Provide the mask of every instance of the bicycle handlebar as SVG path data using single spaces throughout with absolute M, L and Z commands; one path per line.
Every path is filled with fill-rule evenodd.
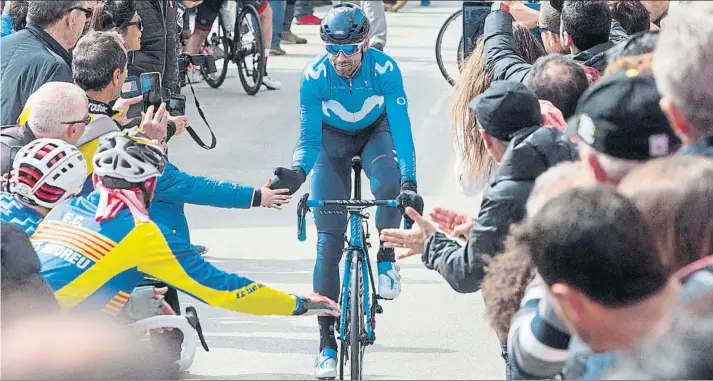
M 181 371 L 188 369 L 194 361 L 195 354 L 199 339 L 205 351 L 210 351 L 204 339 L 201 326 L 195 308 L 187 306 L 185 315 L 162 315 L 140 320 L 128 326 L 138 332 L 145 332 L 153 329 L 164 328 L 168 327 L 178 329 L 183 333 L 184 339 L 181 353 L 181 357 L 176 363 Z
M 305 193 L 300 199 L 297 208 L 297 218 L 298 240 L 302 242 L 306 240 L 306 214 L 310 211 L 312 207 L 337 206 L 341 206 L 358 208 L 379 207 L 399 207 L 398 201 L 394 200 L 312 200 L 308 200 L 309 196 L 309 193 Z M 405 229 L 411 228 L 404 217 L 403 225 Z

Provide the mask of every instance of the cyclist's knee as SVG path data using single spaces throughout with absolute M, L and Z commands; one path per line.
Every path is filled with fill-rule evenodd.
M 399 194 L 400 188 L 400 173 L 392 155 L 382 155 L 375 158 L 371 163 L 372 172 L 370 178 L 372 192 L 376 198 L 384 199 L 387 198 L 394 198 Z

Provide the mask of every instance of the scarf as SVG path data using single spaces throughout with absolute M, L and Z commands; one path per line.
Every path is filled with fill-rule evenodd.
M 126 206 L 135 218 L 142 222 L 149 222 L 150 220 L 147 205 L 143 202 L 141 197 L 145 197 L 142 191 L 139 187 L 128 189 L 114 189 L 106 187 L 100 180 L 96 179 L 95 189 L 100 191 L 100 199 L 95 216 L 95 220 L 99 222 L 115 218 L 120 211 Z M 152 194 L 157 179 L 153 178 L 144 183 L 149 194 Z

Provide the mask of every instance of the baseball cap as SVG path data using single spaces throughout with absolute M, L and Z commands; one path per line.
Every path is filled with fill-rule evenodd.
M 475 111 L 478 124 L 491 135 L 497 139 L 505 141 L 510 141 L 516 133 L 524 129 L 541 125 L 540 105 L 537 96 L 521 82 L 511 81 L 494 81 L 487 90 L 478 96 L 469 103 L 469 107 Z
M 565 133 L 574 141 L 582 141 L 599 152 L 616 158 L 641 161 L 672 154 L 679 145 L 680 141 L 671 127 L 659 104 L 660 98 L 653 75 L 642 74 L 637 70 L 631 69 L 603 77 L 583 94 L 578 104 L 575 115 L 569 119 Z

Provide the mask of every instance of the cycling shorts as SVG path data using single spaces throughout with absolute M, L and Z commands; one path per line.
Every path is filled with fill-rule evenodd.
M 224 1 L 234 1 L 232 0 L 204 0 L 196 9 L 197 14 L 196 17 L 196 22 L 195 29 L 201 31 L 210 31 L 214 22 L 218 15 Z M 257 10 L 259 14 L 262 14 L 268 6 L 268 0 L 242 0 L 242 4 L 250 4 Z

